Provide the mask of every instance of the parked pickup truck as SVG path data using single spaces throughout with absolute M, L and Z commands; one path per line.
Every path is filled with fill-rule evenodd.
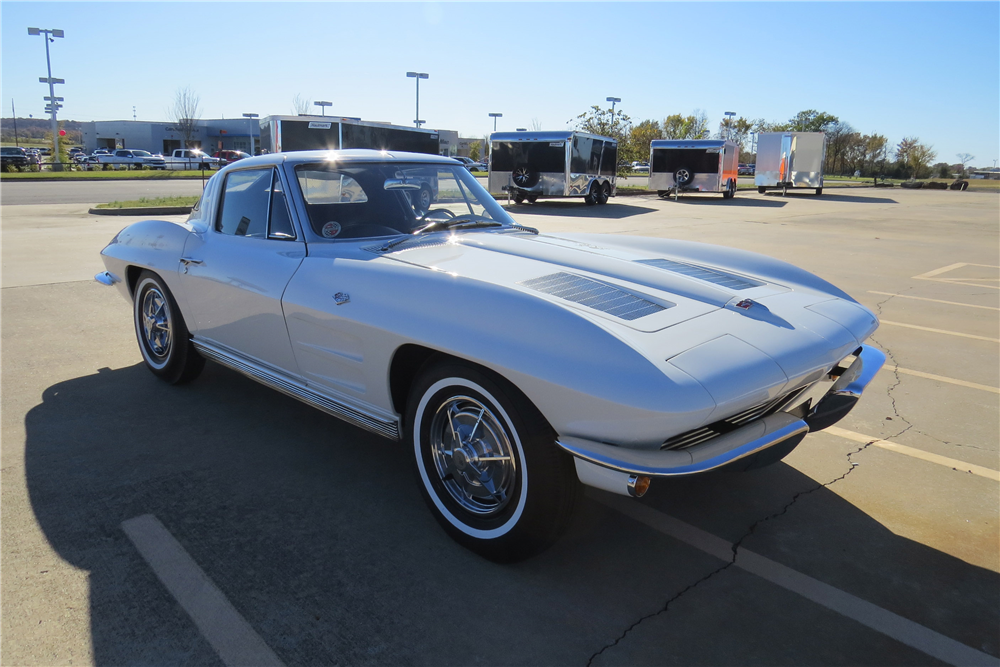
M 90 168 L 101 166 L 105 169 L 111 169 L 127 167 L 157 169 L 165 169 L 166 165 L 163 157 L 144 150 L 126 149 L 118 149 L 107 153 L 95 153 L 84 160 L 84 164 Z
M 170 156 L 165 157 L 166 167 L 170 169 L 218 169 L 220 166 L 221 159 L 210 157 L 205 153 L 196 149 L 175 149 Z

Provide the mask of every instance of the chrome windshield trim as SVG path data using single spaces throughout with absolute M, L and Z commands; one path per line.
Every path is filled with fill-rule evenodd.
M 233 355 L 195 339 L 191 341 L 198 352 L 208 358 L 278 391 L 356 426 L 393 440 L 400 440 L 399 424 L 398 420 L 388 420 L 369 414 L 311 390 L 295 380 L 285 377 L 248 360 L 238 358 Z
M 829 392 L 834 395 L 849 396 L 859 398 L 878 372 L 883 367 L 887 357 L 881 350 L 867 345 L 863 345 L 857 353 L 857 357 L 843 377 L 845 379 L 851 377 L 842 387 L 839 380 Z M 853 368 L 860 364 L 859 369 Z
M 692 475 L 706 472 L 746 457 L 791 439 L 805 437 L 810 427 L 802 420 L 786 413 L 776 413 L 700 445 L 682 450 L 638 450 L 567 437 L 558 437 L 556 444 L 574 456 L 603 467 L 632 474 L 658 477 Z

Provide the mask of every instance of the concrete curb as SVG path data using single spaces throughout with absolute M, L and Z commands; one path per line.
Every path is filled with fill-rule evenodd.
M 193 206 L 174 206 L 172 207 L 150 207 L 128 208 L 90 208 L 88 213 L 94 215 L 131 216 L 177 215 L 188 214 L 192 211 Z

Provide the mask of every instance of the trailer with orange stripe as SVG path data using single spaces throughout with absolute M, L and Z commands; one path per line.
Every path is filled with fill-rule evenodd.
M 725 200 L 736 196 L 740 146 L 729 140 L 653 140 L 650 147 L 650 172 L 648 189 L 657 191 L 661 198 L 688 192 L 703 192 L 722 193 Z

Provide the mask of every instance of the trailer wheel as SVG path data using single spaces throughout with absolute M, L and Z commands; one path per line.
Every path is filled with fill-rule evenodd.
M 517 190 L 513 196 L 514 203 L 519 205 L 524 202 L 525 198 L 525 194 Z
M 766 192 L 766 187 L 760 186 L 758 188 L 758 193 L 761 194 L 765 194 Z
M 818 196 L 822 195 L 823 189 L 821 186 L 820 188 L 816 188 L 816 195 Z
M 723 193 L 723 199 L 732 199 L 735 195 L 736 189 L 734 181 L 731 179 L 727 182 L 727 186 Z
M 539 182 L 539 173 L 530 169 L 526 166 L 517 166 L 512 173 L 512 179 L 515 184 L 522 188 L 530 188 Z
M 526 195 L 525 198 L 529 203 L 533 204 L 537 201 L 538 197 L 537 195 Z
M 674 176 L 677 187 L 683 187 L 689 185 L 693 180 L 695 173 L 686 167 L 681 167 L 675 172 Z
M 599 199 L 598 191 L 599 191 L 601 187 L 598 183 L 594 182 L 591 187 L 584 199 L 586 205 L 590 206 L 598 203 Z
M 610 185 L 606 184 L 602 185 L 597 185 L 597 194 L 596 192 L 597 200 L 597 204 L 602 205 L 606 204 L 610 195 Z

